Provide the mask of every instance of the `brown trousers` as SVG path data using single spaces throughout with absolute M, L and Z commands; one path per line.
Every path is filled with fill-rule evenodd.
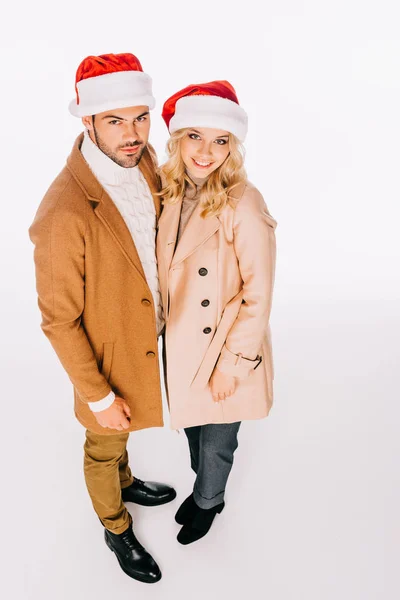
M 122 500 L 121 489 L 129 486 L 134 480 L 128 464 L 128 455 L 126 447 L 129 436 L 129 433 L 114 435 L 100 435 L 86 430 L 86 441 L 84 445 L 84 471 L 87 488 L 95 511 L 105 528 L 116 534 L 120 534 L 128 528 L 131 522 L 131 518 Z

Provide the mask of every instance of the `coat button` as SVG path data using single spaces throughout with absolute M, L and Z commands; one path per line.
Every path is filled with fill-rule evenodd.
M 210 302 L 208 299 L 206 299 L 202 301 L 201 304 L 204 308 L 205 307 L 209 306 Z
M 208 334 L 211 332 L 211 328 L 209 327 L 205 327 L 207 328 L 203 329 L 203 333 Z
M 152 351 L 148 351 L 146 354 L 147 357 L 155 357 L 155 353 Z
M 205 268 L 200 268 L 198 272 L 201 276 L 206 276 L 208 274 L 208 270 Z
M 151 305 L 151 301 L 145 298 L 141 300 L 141 304 L 145 306 L 149 306 Z

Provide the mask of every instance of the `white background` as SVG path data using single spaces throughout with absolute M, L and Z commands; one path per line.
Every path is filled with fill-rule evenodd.
M 70 2 L 23 2 L 2 9 L 1 20 L 1 265 L 2 365 L 1 490 L 1 596 L 7 600 L 104 600 L 123 596 L 129 598 L 319 600 L 399 600 L 398 576 L 400 487 L 399 482 L 399 261 L 400 13 L 397 0 L 298 0 L 170 2 Z M 185 437 L 165 427 L 132 435 L 129 444 L 133 472 L 142 478 L 164 480 L 176 485 L 179 498 L 168 506 L 152 508 L 131 507 L 138 536 L 160 564 L 164 578 L 153 587 L 126 578 L 102 540 L 102 530 L 88 498 L 82 474 L 83 428 L 73 419 L 71 386 L 39 324 L 31 246 L 27 231 L 42 196 L 64 163 L 82 124 L 68 114 L 67 105 L 73 95 L 75 70 L 86 55 L 132 51 L 153 78 L 158 105 L 152 115 L 152 139 L 162 162 L 167 133 L 159 112 L 167 96 L 190 83 L 226 78 L 233 83 L 251 122 L 247 143 L 247 167 L 250 179 L 260 188 L 277 223 L 278 259 L 272 322 L 276 374 L 275 405 L 268 420 L 243 424 L 225 508 L 207 537 L 188 548 L 178 545 L 173 514 L 193 485 Z

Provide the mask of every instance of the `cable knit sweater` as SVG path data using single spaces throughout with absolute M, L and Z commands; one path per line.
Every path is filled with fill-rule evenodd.
M 94 174 L 114 202 L 122 216 L 131 234 L 145 273 L 146 279 L 153 297 L 156 314 L 157 331 L 159 336 L 164 326 L 162 303 L 158 277 L 155 247 L 156 223 L 156 214 L 153 198 L 147 183 L 139 168 L 140 167 L 124 168 L 117 164 L 99 149 L 92 141 L 86 131 L 81 148 L 82 154 Z M 115 396 L 112 391 L 106 398 L 94 403 L 89 403 L 90 408 L 96 412 L 107 409 L 113 403 Z

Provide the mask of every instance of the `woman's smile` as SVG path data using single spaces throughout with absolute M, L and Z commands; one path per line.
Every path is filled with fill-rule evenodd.
M 192 160 L 196 167 L 203 169 L 206 169 L 210 167 L 213 163 L 213 161 L 206 161 L 192 158 Z

